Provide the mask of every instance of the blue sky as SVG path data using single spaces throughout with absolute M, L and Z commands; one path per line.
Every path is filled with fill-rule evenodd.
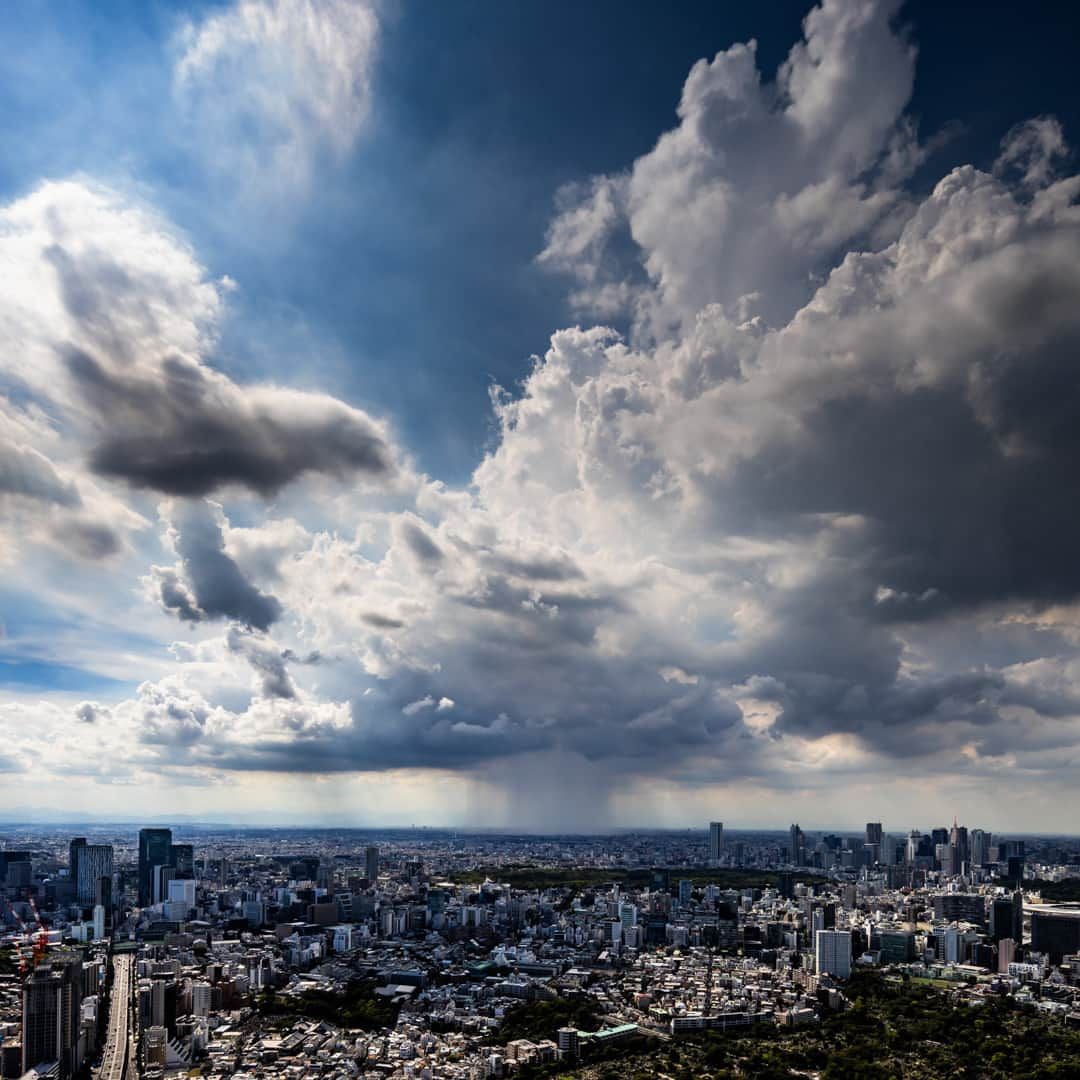
M 530 787 L 528 823 L 692 818 L 727 798 L 766 825 L 783 797 L 821 799 L 821 821 L 845 816 L 844 776 L 937 776 L 926 762 L 947 749 L 975 792 L 1008 769 L 1030 769 L 1032 826 L 1074 750 L 1072 617 L 1071 515 L 1057 503 L 1071 465 L 1068 301 L 1037 314 L 1035 295 L 1070 297 L 1071 151 L 1080 120 L 1071 69 L 1075 18 L 1060 4 L 956 6 L 893 2 L 624 4 L 232 0 L 214 5 L 13 2 L 0 15 L 8 59 L 0 73 L 0 198 L 11 301 L 0 317 L 12 358 L 1 368 L 0 503 L 4 527 L 0 692 L 13 732 L 6 753 L 30 777 L 49 739 L 97 739 L 110 766 L 61 774 L 72 809 L 163 782 L 179 813 L 213 786 L 221 812 L 260 812 L 259 776 L 315 800 L 295 817 L 330 815 L 311 790 L 350 787 L 357 813 L 380 813 L 363 791 L 423 792 L 433 821 L 463 821 L 481 805 L 517 824 L 505 769 L 556 770 L 597 793 L 579 805 L 561 788 Z M 1009 758 L 1006 731 L 1030 732 L 1031 761 Z M 734 746 L 746 751 L 742 772 L 717 764 Z M 942 281 L 937 295 L 915 297 L 916 276 Z M 926 795 L 889 794 L 898 815 Z M 996 324 L 972 297 L 995 297 Z

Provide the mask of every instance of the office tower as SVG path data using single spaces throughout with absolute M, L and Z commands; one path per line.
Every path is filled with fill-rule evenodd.
M 817 974 L 827 974 L 846 979 L 851 975 L 852 941 L 850 930 L 830 930 L 820 929 L 815 934 L 815 953 Z
M 152 867 L 151 882 L 151 903 L 155 905 L 167 902 L 170 883 L 174 880 L 178 880 L 176 869 L 171 864 Z
M 973 829 L 970 835 L 971 863 L 975 866 L 984 866 L 993 861 L 991 856 L 992 848 L 992 835 L 988 832 L 981 829 Z
M 1064 956 L 1080 953 L 1080 910 L 1060 908 L 1056 908 L 1046 912 L 1036 909 L 1031 911 L 1031 946 L 1034 951 L 1048 954 L 1052 964 L 1061 965 Z
M 865 842 L 867 845 L 876 844 L 880 847 L 883 835 L 882 826 L 880 822 L 875 823 L 871 822 L 866 824 L 865 831 Z
M 1012 902 L 1013 906 L 1012 919 L 1013 939 L 1018 949 L 1023 945 L 1024 937 L 1024 895 L 1022 889 L 1018 889 L 1014 892 Z
M 194 867 L 193 844 L 170 844 L 170 852 L 169 865 L 176 869 L 175 877 L 179 879 L 189 879 L 194 877 Z
M 778 875 L 778 881 L 777 886 L 780 897 L 786 899 L 790 899 L 794 897 L 794 876 L 789 872 L 785 872 L 781 871 Z
M 30 851 L 9 850 L 0 850 L 0 887 L 17 887 L 23 876 L 29 885 L 32 876 L 31 872 Z M 25 874 L 19 873 L 25 869 Z
M 909 865 L 913 865 L 918 856 L 922 835 L 918 830 L 912 830 L 907 838 L 905 850 L 905 860 Z
M 107 877 L 111 881 L 113 873 L 113 845 L 97 844 L 88 844 L 83 840 L 76 849 L 74 841 L 71 847 L 74 857 L 76 892 L 76 901 L 80 904 L 86 906 L 98 903 L 106 904 L 111 901 L 111 895 L 103 900 L 99 895 L 101 879 Z
M 722 822 L 711 822 L 709 829 L 709 859 L 714 862 L 719 860 L 723 847 L 723 826 Z
M 367 847 L 365 853 L 366 873 L 366 877 L 369 882 L 373 883 L 377 881 L 379 869 L 379 850 L 377 846 L 372 845 Z
M 140 906 L 148 906 L 154 902 L 154 868 L 171 865 L 172 832 L 167 828 L 144 828 L 139 831 L 138 882 L 138 898 Z
M 882 965 L 912 962 L 915 955 L 915 937 L 914 932 L 900 929 L 882 930 L 880 934 L 880 952 Z
M 937 846 L 937 859 L 944 876 L 956 876 L 960 871 L 960 864 L 958 848 L 955 844 L 950 843 Z
M 1015 926 L 1013 900 L 1009 898 L 997 898 L 992 901 L 990 913 L 990 931 L 991 937 L 996 943 L 1006 939 L 1015 939 Z
M 984 926 L 986 922 L 986 903 L 983 895 L 964 893 L 944 893 L 933 897 L 933 911 L 936 919 L 947 922 L 969 922 Z
M 966 827 L 959 827 L 954 817 L 954 823 L 950 833 L 949 844 L 956 849 L 955 864 L 955 873 L 961 873 L 965 865 L 970 862 L 970 856 L 968 834 Z
M 886 866 L 894 866 L 897 862 L 897 843 L 895 838 L 887 834 L 883 834 L 880 844 L 879 853 L 879 860 L 881 865 Z
M 955 926 L 942 926 L 934 928 L 933 933 L 935 953 L 938 960 L 943 963 L 950 964 L 957 964 L 961 962 L 961 945 L 959 929 Z
M 78 852 L 87 846 L 87 841 L 85 837 L 71 839 L 69 846 L 69 877 L 73 884 L 76 896 L 78 896 Z
M 681 906 L 689 906 L 692 900 L 693 886 L 693 881 L 690 879 L 680 879 L 678 883 L 678 899 Z
M 77 1061 L 82 995 L 82 965 L 77 955 L 68 954 L 39 965 L 23 984 L 22 1009 L 23 1073 L 41 1064 L 57 1062 L 59 1080 L 67 1080 L 75 1074 L 81 1062 Z
M 792 824 L 790 827 L 789 851 L 791 862 L 796 865 L 805 865 L 805 837 L 802 830 L 798 824 Z

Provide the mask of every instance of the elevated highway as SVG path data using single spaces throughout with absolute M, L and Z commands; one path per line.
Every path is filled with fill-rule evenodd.
M 107 1041 L 94 1080 L 127 1080 L 130 1065 L 131 1080 L 136 1076 L 132 1048 L 131 1005 L 133 997 L 134 957 L 130 955 L 115 955 L 112 960 L 113 973 Z

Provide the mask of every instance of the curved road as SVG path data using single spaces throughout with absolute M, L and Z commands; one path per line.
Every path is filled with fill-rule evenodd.
M 130 1008 L 132 997 L 133 959 L 132 955 L 119 955 L 112 959 L 114 976 L 111 994 L 109 1024 L 107 1040 L 95 1080 L 125 1080 L 129 1060 L 130 1032 Z

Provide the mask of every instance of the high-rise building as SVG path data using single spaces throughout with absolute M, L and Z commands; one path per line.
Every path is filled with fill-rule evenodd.
M 981 829 L 973 829 L 970 835 L 970 853 L 972 866 L 984 866 L 993 861 L 991 852 L 992 846 L 992 834 Z
M 868 845 L 875 844 L 881 846 L 883 834 L 882 825 L 879 821 L 878 823 L 871 822 L 866 824 L 865 831 L 865 843 Z
M 169 828 L 142 828 L 139 833 L 138 882 L 138 897 L 140 906 L 148 906 L 154 902 L 154 867 L 171 866 L 172 854 L 172 834 Z
M 905 862 L 910 865 L 914 864 L 916 859 L 920 853 L 920 846 L 922 838 L 922 834 L 917 830 L 912 830 L 907 839 L 905 849 Z
M 798 824 L 791 824 L 789 832 L 790 837 L 789 844 L 789 852 L 791 862 L 796 865 L 805 865 L 805 837 L 803 832 Z
M 192 1015 L 199 1017 L 208 1017 L 212 1006 L 212 988 L 209 983 L 200 981 L 192 982 Z
M 88 844 L 83 840 L 78 848 L 71 846 L 75 859 L 76 902 L 85 906 L 100 903 L 104 905 L 111 903 L 111 887 L 109 896 L 104 898 L 100 896 L 102 878 L 107 878 L 111 881 L 113 874 L 113 846 L 105 844 Z
M 711 822 L 709 830 L 709 857 L 710 861 L 719 861 L 723 847 L 723 822 Z
M 74 887 L 76 896 L 78 895 L 78 852 L 87 846 L 87 840 L 83 837 L 71 839 L 69 846 L 69 877 Z
M 852 939 L 850 930 L 829 930 L 821 929 L 816 931 L 814 943 L 815 947 L 816 969 L 818 974 L 827 974 L 846 979 L 850 977 L 852 956 Z
M 379 850 L 377 846 L 372 845 L 367 847 L 365 853 L 366 875 L 367 880 L 373 883 L 377 880 L 379 871 Z
M 1080 953 L 1080 909 L 1052 908 L 1048 910 L 1034 909 L 1031 914 L 1031 946 L 1034 951 L 1048 954 L 1051 963 L 1057 965 L 1061 964 L 1064 956 Z
M 1007 939 L 1018 940 L 1015 931 L 1016 922 L 1013 901 L 1010 897 L 999 898 L 992 900 L 990 912 L 990 931 L 992 939 L 997 942 Z
M 175 877 L 179 879 L 189 879 L 194 877 L 194 864 L 193 845 L 185 843 L 183 844 L 170 844 L 170 855 L 169 864 L 176 869 Z
M 970 861 L 969 841 L 967 828 L 959 826 L 954 817 L 954 823 L 949 835 L 949 845 L 955 848 L 955 873 L 959 874 Z
M 41 1064 L 56 1062 L 60 1080 L 68 1080 L 79 1069 L 78 1052 L 82 995 L 82 964 L 76 953 L 52 958 L 50 962 L 40 964 L 23 983 L 22 1002 L 23 1073 Z

